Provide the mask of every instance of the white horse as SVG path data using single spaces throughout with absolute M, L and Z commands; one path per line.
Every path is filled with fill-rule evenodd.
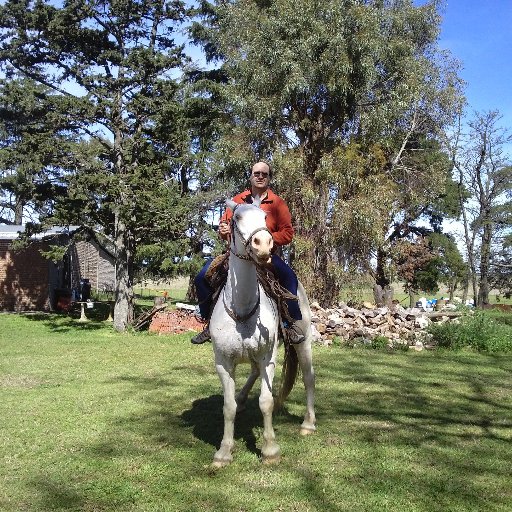
M 274 407 L 273 384 L 279 342 L 278 337 L 279 318 L 275 301 L 265 293 L 257 278 L 257 265 L 267 265 L 270 261 L 273 244 L 272 236 L 265 224 L 266 213 L 255 204 L 237 204 L 232 201 L 225 202 L 233 211 L 228 278 L 211 315 L 210 330 L 214 350 L 216 369 L 222 384 L 224 396 L 224 431 L 221 446 L 214 456 L 213 467 L 225 466 L 231 462 L 234 443 L 234 423 L 236 412 L 243 408 L 252 387 L 259 376 L 261 380 L 259 404 L 264 424 L 262 452 L 263 463 L 279 462 L 280 454 L 272 424 L 272 415 Z M 304 289 L 300 283 L 298 293 L 304 331 L 307 338 L 300 344 L 291 346 L 287 352 L 285 370 L 279 401 L 284 401 L 291 390 L 297 374 L 297 361 L 300 365 L 307 396 L 307 407 L 300 434 L 305 435 L 315 431 L 314 392 L 314 373 L 312 365 L 311 332 L 311 313 Z M 246 383 L 235 397 L 235 370 L 237 363 L 250 362 L 251 372 Z

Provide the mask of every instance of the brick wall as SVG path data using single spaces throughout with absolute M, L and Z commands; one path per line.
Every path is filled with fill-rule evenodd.
M 47 248 L 47 244 L 41 242 L 35 243 L 21 251 L 10 251 L 10 240 L 0 240 L 0 310 L 16 311 L 37 310 L 46 310 L 50 309 L 49 292 L 49 270 L 51 262 L 43 257 L 38 250 Z

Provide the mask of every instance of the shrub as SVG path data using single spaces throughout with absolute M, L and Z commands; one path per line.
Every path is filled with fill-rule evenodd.
M 463 317 L 459 323 L 449 322 L 442 324 L 433 324 L 428 328 L 428 332 L 432 335 L 432 340 L 438 347 L 457 350 L 465 347 L 469 347 L 475 350 L 483 352 L 512 352 L 512 329 L 507 325 L 496 322 L 490 315 L 483 311 L 475 311 L 474 314 Z
M 390 341 L 387 337 L 380 335 L 377 336 L 371 340 L 371 348 L 376 349 L 383 349 L 387 348 L 390 342 Z

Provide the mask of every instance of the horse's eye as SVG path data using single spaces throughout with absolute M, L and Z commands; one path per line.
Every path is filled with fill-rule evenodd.
M 236 221 L 240 221 L 241 219 L 241 215 L 239 214 L 235 214 L 235 219 Z

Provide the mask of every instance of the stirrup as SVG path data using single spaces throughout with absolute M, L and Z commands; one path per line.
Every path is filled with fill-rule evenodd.
M 292 344 L 300 344 L 305 340 L 305 336 L 300 327 L 295 322 L 289 326 L 290 327 L 285 328 L 287 341 Z
M 204 330 L 191 338 L 191 343 L 194 344 L 202 344 L 206 342 L 211 340 L 210 332 L 209 331 L 209 327 L 207 326 Z

